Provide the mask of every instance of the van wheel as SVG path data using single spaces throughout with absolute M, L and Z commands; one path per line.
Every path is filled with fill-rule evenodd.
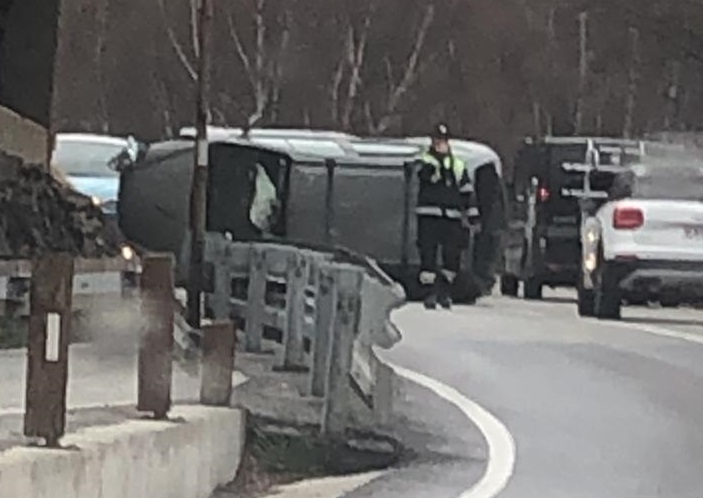
M 596 317 L 603 319 L 617 320 L 621 319 L 622 292 L 619 287 L 619 281 L 618 277 L 611 267 L 605 262 L 596 273 L 595 294 L 594 292 L 595 301 L 595 305 L 594 309 Z
M 524 283 L 524 298 L 528 300 L 541 300 L 543 295 L 543 286 L 541 282 L 534 278 L 528 278 Z
M 676 308 L 680 306 L 680 304 L 677 298 L 673 297 L 665 297 L 660 299 L 660 304 L 662 308 Z
M 505 276 L 501 276 L 500 283 L 500 288 L 501 294 L 505 296 L 516 297 L 518 294 L 518 290 L 519 284 L 518 279 L 513 276 L 503 275 Z
M 580 285 L 577 290 L 577 298 L 578 312 L 579 316 L 586 317 L 591 317 L 595 316 L 595 294 L 593 290 L 589 289 L 583 289 Z

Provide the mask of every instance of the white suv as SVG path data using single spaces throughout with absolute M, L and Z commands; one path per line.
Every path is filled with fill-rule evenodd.
M 703 161 L 644 157 L 640 164 L 625 166 L 615 176 L 603 204 L 583 213 L 582 224 L 582 273 L 578 288 L 578 310 L 580 315 L 619 320 L 623 301 L 633 304 L 641 304 L 656 300 L 664 306 L 703 300 Z

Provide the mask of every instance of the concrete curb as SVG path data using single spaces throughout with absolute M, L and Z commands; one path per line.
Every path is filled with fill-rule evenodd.
M 161 497 L 208 498 L 217 487 L 231 482 L 236 476 L 245 443 L 245 416 L 242 410 L 196 406 L 179 406 L 172 410 L 171 415 L 175 421 L 160 422 L 147 420 L 133 420 L 119 425 L 92 428 L 64 437 L 63 446 L 74 449 L 54 450 L 39 448 L 15 448 L 0 454 L 0 497 L 65 498 L 148 498 Z

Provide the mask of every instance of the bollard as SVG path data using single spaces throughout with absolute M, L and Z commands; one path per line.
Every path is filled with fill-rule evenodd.
M 27 368 L 24 429 L 25 436 L 44 438 L 48 447 L 58 447 L 60 438 L 65 434 L 67 380 L 74 263 L 72 256 L 68 254 L 50 254 L 34 261 L 33 265 L 30 294 L 30 311 L 27 354 Z
M 350 381 L 354 342 L 358 327 L 360 311 L 360 293 L 364 273 L 362 268 L 339 265 L 334 271 L 334 277 L 336 289 L 335 317 L 330 336 L 328 368 L 325 385 L 325 393 L 321 426 L 321 434 L 341 435 L 346 431 L 352 392 Z
M 152 412 L 157 420 L 166 418 L 171 405 L 172 361 L 174 320 L 173 289 L 173 257 L 169 254 L 154 254 L 146 257 L 143 262 L 143 270 L 141 278 L 141 306 L 145 322 L 141 330 L 140 337 L 138 368 L 138 397 L 137 410 L 143 412 Z
M 200 400 L 202 405 L 217 406 L 229 406 L 232 394 L 232 376 L 233 372 L 236 342 L 235 330 L 232 321 L 217 321 L 203 328 L 202 376 L 201 381 Z

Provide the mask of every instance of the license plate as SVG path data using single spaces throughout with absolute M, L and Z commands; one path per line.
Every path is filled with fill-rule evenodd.
M 684 229 L 684 234 L 686 238 L 691 239 L 699 239 L 703 238 L 703 226 L 685 226 Z

